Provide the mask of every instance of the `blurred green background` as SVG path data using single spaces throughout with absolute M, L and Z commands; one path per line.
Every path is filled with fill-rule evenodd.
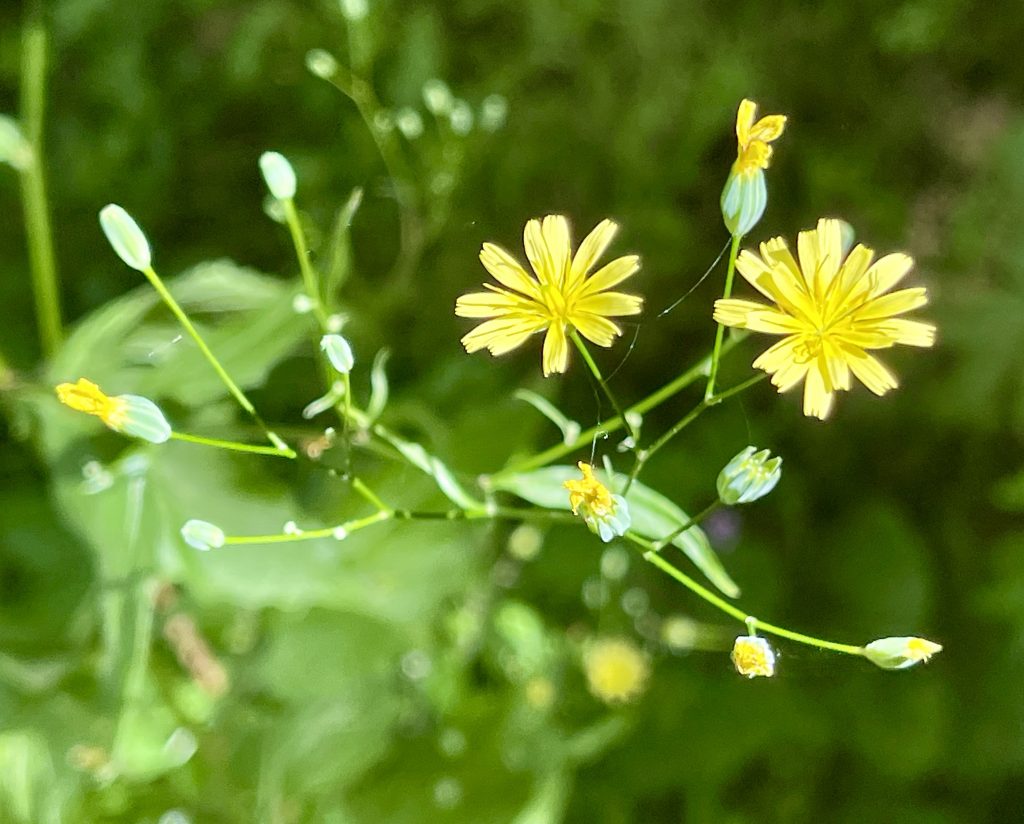
M 1024 478 L 1022 460 L 1024 333 L 1024 6 L 947 0 L 863 3 L 500 0 L 259 0 L 54 0 L 41 9 L 51 43 L 45 157 L 66 318 L 78 331 L 50 364 L 40 359 L 16 173 L 0 168 L 1 353 L 11 367 L 0 400 L 0 817 L 3 822 L 509 822 L 1014 821 L 1024 808 Z M 885 352 L 904 386 L 882 400 L 860 388 L 843 396 L 827 424 L 802 418 L 797 392 L 780 398 L 764 384 L 702 418 L 650 464 L 644 480 L 692 511 L 710 499 L 719 467 L 749 442 L 785 456 L 785 477 L 771 497 L 708 525 L 750 613 L 852 644 L 888 635 L 921 634 L 946 646 L 929 665 L 894 674 L 860 661 L 782 642 L 778 677 L 748 683 L 733 672 L 726 653 L 738 628 L 647 566 L 577 529 L 408 524 L 334 541 L 195 554 L 177 536 L 185 518 L 206 518 L 237 534 L 338 521 L 365 509 L 325 472 L 179 445 L 141 448 L 55 405 L 51 384 L 86 375 L 115 390 L 148 393 L 186 430 L 253 435 L 136 273 L 112 256 L 95 219 L 104 203 L 119 202 L 147 229 L 162 275 L 183 277 L 176 288 L 267 418 L 297 439 L 317 434 L 299 413 L 319 392 L 307 320 L 291 310 L 297 270 L 286 232 L 267 215 L 256 159 L 267 148 L 285 152 L 299 172 L 299 201 L 318 260 L 336 264 L 363 397 L 372 354 L 390 349 L 388 424 L 424 442 L 467 478 L 558 439 L 556 431 L 510 394 L 521 385 L 543 392 L 587 426 L 598 412 L 584 372 L 543 382 L 536 345 L 499 360 L 463 354 L 453 300 L 486 278 L 475 257 L 485 239 L 519 253 L 524 221 L 554 211 L 572 216 L 578 237 L 606 215 L 623 224 L 615 250 L 642 254 L 643 270 L 629 285 L 648 299 L 631 355 L 613 381 L 621 399 L 639 399 L 707 352 L 722 269 L 666 318 L 655 315 L 694 284 L 726 242 L 717 199 L 735 151 L 734 110 L 744 95 L 791 118 L 768 175 L 769 207 L 752 240 L 809 229 L 820 216 L 844 217 L 874 249 L 912 253 L 940 338 L 934 350 Z M 579 657 L 586 638 L 625 636 L 652 655 L 647 691 L 629 706 L 607 706 L 588 692 Z M 383 107 L 373 124 L 392 156 L 395 183 L 354 103 L 305 68 L 309 49 L 323 48 L 370 82 Z M 23 8 L 0 6 L 0 112 L 18 113 Z M 376 485 L 417 506 L 444 505 L 415 471 L 357 454 Z M 439 121 L 423 107 L 423 84 L 441 78 L 469 108 Z M 649 415 L 645 430 L 660 432 L 700 399 L 696 388 Z M 761 341 L 747 341 L 724 362 L 722 386 L 744 379 Z M 347 243 L 331 226 L 355 187 L 364 191 Z M 634 337 L 600 359 L 610 371 Z

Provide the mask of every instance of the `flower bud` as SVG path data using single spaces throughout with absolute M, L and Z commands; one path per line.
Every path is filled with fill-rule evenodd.
M 339 0 L 339 7 L 341 12 L 349 21 L 354 22 L 360 21 L 366 17 L 368 13 L 368 4 L 367 0 Z
M 419 113 L 415 110 L 409 107 L 404 107 L 397 112 L 396 117 L 396 126 L 406 139 L 414 140 L 422 136 L 424 129 L 423 121 Z
M 117 398 L 124 403 L 124 419 L 119 428 L 120 433 L 158 444 L 166 442 L 171 436 L 172 430 L 162 412 L 155 403 L 144 397 L 133 395 L 122 395 Z
M 321 348 L 326 354 L 333 367 L 341 374 L 345 375 L 349 374 L 354 364 L 354 357 L 350 345 L 341 335 L 335 334 L 323 335 L 321 342 Z
M 473 127 L 474 116 L 472 108 L 466 101 L 460 99 L 455 101 L 449 114 L 449 121 L 453 132 L 458 135 L 463 136 L 469 133 Z
M 11 165 L 15 170 L 22 171 L 32 164 L 33 152 L 31 146 L 25 138 L 18 124 L 14 119 L 4 115 L 0 115 L 0 162 L 5 162 Z
M 864 649 L 865 657 L 882 669 L 896 670 L 908 668 L 918 663 L 927 661 L 930 657 L 944 649 L 941 645 L 922 638 L 914 637 L 888 637 L 871 642 Z
M 765 211 L 767 200 L 767 191 L 764 174 L 760 168 L 752 171 L 734 171 L 729 175 L 721 196 L 721 210 L 725 225 L 733 237 L 746 235 L 756 226 Z
M 61 403 L 75 410 L 98 417 L 111 429 L 117 432 L 146 440 L 153 443 L 163 443 L 171 437 L 172 429 L 160 409 L 149 399 L 134 395 L 107 396 L 95 383 L 81 377 L 75 384 L 63 383 L 56 387 L 57 396 Z
M 180 532 L 182 537 L 188 545 L 198 550 L 205 551 L 223 546 L 225 542 L 225 535 L 220 528 L 208 522 L 196 519 L 191 519 L 185 523 Z
M 144 234 L 134 219 L 121 207 L 115 204 L 109 204 L 100 211 L 99 220 L 107 239 L 115 252 L 127 266 L 143 273 L 151 267 L 151 252 L 149 244 Z
M 259 165 L 266 184 L 272 195 L 279 200 L 288 200 L 294 198 L 296 191 L 297 184 L 295 172 L 287 159 L 278 152 L 269 151 L 263 153 L 259 159 Z
M 307 52 L 305 60 L 306 66 L 309 71 L 315 75 L 323 79 L 329 79 L 337 73 L 338 67 L 337 61 L 330 53 L 323 49 L 315 48 Z
M 449 88 L 442 80 L 434 78 L 427 81 L 424 85 L 422 91 L 423 100 L 429 112 L 437 116 L 446 115 L 452 110 L 453 97 Z
M 503 127 L 506 121 L 508 112 L 508 104 L 506 98 L 498 94 L 490 94 L 482 101 L 480 115 L 481 128 L 488 132 L 494 132 Z
M 731 658 L 738 673 L 749 678 L 761 677 L 772 677 L 775 672 L 776 654 L 766 639 L 755 635 L 737 636 L 731 656 Z
M 759 451 L 753 446 L 749 446 L 733 458 L 720 473 L 717 480 L 717 487 L 719 499 L 728 506 L 752 502 L 769 494 L 777 484 L 781 477 L 782 457 L 770 458 L 770 451 L 766 449 Z

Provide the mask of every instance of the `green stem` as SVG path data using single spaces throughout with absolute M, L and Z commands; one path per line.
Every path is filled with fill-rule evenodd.
M 254 445 L 231 441 L 200 436 L 175 431 L 170 434 L 172 439 L 185 442 L 203 445 L 226 450 L 264 455 L 276 456 L 291 459 L 296 458 L 296 453 L 290 449 L 281 449 L 277 447 Z
M 622 410 L 618 402 L 604 378 L 599 368 L 582 339 L 574 328 L 570 328 L 569 336 L 581 354 L 590 371 L 611 404 L 616 414 L 625 424 L 628 432 L 633 441 L 633 445 L 636 446 L 639 438 L 639 434 L 632 425 L 626 415 Z
M 624 426 L 623 415 L 603 422 L 584 431 L 569 443 L 560 443 L 544 451 L 515 463 L 496 473 L 492 477 L 496 479 L 509 477 L 516 474 L 542 467 L 570 453 L 591 442 L 594 438 L 615 432 Z M 645 398 L 629 407 L 626 412 L 642 415 L 680 392 L 708 373 L 710 356 L 708 356 Z M 722 354 L 727 354 L 738 342 L 734 340 L 729 340 L 723 345 Z
M 263 431 L 271 443 L 281 452 L 291 452 L 285 442 L 265 424 L 253 405 L 227 372 L 202 338 L 184 311 L 166 287 L 156 271 L 151 266 L 142 271 L 145 276 L 214 369 L 226 387 L 240 405 L 253 419 Z
M 63 339 L 58 281 L 43 161 L 43 133 L 46 89 L 47 45 L 46 33 L 40 21 L 27 23 L 23 38 L 22 71 L 22 125 L 25 137 L 31 148 L 31 159 L 20 172 L 22 200 L 36 313 L 43 353 L 48 357 L 55 353 Z
M 312 303 L 314 312 L 322 332 L 327 332 L 327 314 L 325 310 L 319 284 L 319 280 L 311 262 L 308 246 L 298 213 L 293 199 L 289 198 L 281 201 L 285 212 L 286 220 L 301 270 L 305 291 Z
M 685 586 L 704 601 L 749 627 L 755 626 L 763 632 L 786 638 L 807 645 L 851 655 L 863 655 L 863 647 L 829 641 L 800 633 L 762 621 L 747 614 L 701 585 L 657 554 L 651 542 L 627 532 L 626 537 L 646 549 L 642 557 Z
M 656 553 L 673 542 L 675 538 L 682 534 L 693 527 L 699 524 L 722 505 L 721 500 L 717 499 L 716 500 L 671 533 L 653 543 L 650 551 Z
M 712 356 L 710 373 L 705 393 L 705 399 L 713 398 L 725 328 L 720 322 L 717 327 L 715 342 Z M 731 244 L 724 290 L 723 299 L 730 298 L 735 272 L 735 267 L 742 235 L 734 235 Z
M 353 489 L 372 505 L 377 508 L 378 512 L 386 512 L 390 513 L 394 510 L 383 502 L 384 501 L 359 478 L 353 478 L 352 483 Z

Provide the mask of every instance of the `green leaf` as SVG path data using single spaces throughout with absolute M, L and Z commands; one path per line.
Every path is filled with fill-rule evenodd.
M 579 478 L 579 471 L 573 466 L 550 466 L 542 469 L 496 479 L 493 484 L 495 489 L 511 492 L 538 506 L 551 509 L 569 510 L 569 498 L 564 486 L 565 481 Z M 629 505 L 632 518 L 632 531 L 648 538 L 657 540 L 665 537 L 690 520 L 686 512 L 664 496 L 639 482 L 634 482 L 625 498 Z M 739 596 L 740 589 L 728 574 L 704 533 L 697 525 L 674 538 L 672 543 L 684 552 L 713 585 L 726 595 L 734 598 Z M 618 475 L 610 484 L 606 472 L 597 469 L 595 475 L 614 490 L 624 488 L 626 479 L 625 475 Z
M 374 432 L 394 447 L 413 465 L 434 478 L 438 487 L 447 498 L 463 509 L 477 509 L 482 507 L 483 503 L 470 496 L 457 481 L 451 471 L 441 460 L 430 454 L 419 444 L 403 440 L 382 427 L 376 427 Z

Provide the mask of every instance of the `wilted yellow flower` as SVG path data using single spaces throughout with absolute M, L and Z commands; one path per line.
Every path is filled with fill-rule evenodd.
M 456 302 L 456 315 L 470 318 L 490 318 L 462 338 L 463 346 L 471 353 L 486 347 L 494 355 L 501 355 L 518 347 L 534 334 L 546 330 L 542 362 L 544 375 L 566 372 L 569 356 L 568 332 L 573 328 L 589 340 L 602 347 L 608 347 L 623 330 L 607 318 L 638 314 L 641 310 L 642 298 L 608 290 L 639 270 L 639 258 L 634 255 L 617 258 L 591 274 L 593 268 L 616 234 L 618 226 L 610 220 L 604 220 L 587 236 L 573 256 L 568 221 L 563 216 L 552 215 L 540 220 L 529 220 L 524 231 L 524 244 L 534 275 L 529 274 L 508 252 L 493 244 L 485 243 L 480 254 L 481 263 L 501 285 L 483 284 L 488 291 L 463 295 Z
M 757 104 L 746 98 L 741 103 L 737 112 L 736 129 L 738 144 L 737 158 L 733 167 L 734 174 L 749 174 L 760 169 L 768 169 L 773 151 L 769 144 L 779 138 L 783 133 L 787 118 L 783 115 L 767 115 L 755 121 Z
M 722 299 L 715 303 L 714 319 L 723 325 L 785 336 L 752 363 L 772 376 L 772 383 L 783 393 L 804 379 L 804 414 L 824 419 L 830 414 L 835 392 L 851 388 L 851 373 L 878 396 L 898 386 L 896 378 L 866 350 L 889 348 L 897 343 L 928 348 L 934 341 L 935 327 L 929 324 L 895 317 L 927 304 L 925 288 L 909 288 L 886 294 L 912 269 L 913 259 L 902 253 L 888 254 L 873 263 L 874 251 L 859 244 L 844 259 L 841 222 L 822 218 L 815 229 L 798 234 L 798 263 L 781 237 L 760 245 L 760 256 L 744 250 L 738 258 L 737 269 L 749 283 L 774 303 L 774 307 L 746 300 Z
M 648 657 L 634 644 L 625 639 L 602 639 L 592 643 L 585 649 L 583 658 L 584 668 L 590 690 L 599 699 L 607 703 L 622 703 L 631 701 L 644 691 L 650 672 Z
M 776 658 L 775 653 L 765 638 L 754 635 L 736 637 L 731 657 L 738 673 L 749 678 L 761 676 L 770 677 L 774 675 Z
M 64 383 L 57 386 L 56 390 L 59 401 L 75 410 L 98 417 L 112 430 L 155 443 L 163 443 L 171 437 L 172 431 L 162 412 L 153 402 L 144 397 L 132 395 L 108 396 L 94 383 L 81 377 L 76 383 Z
M 629 529 L 631 522 L 628 505 L 621 495 L 613 494 L 594 476 L 592 467 L 583 461 L 576 464 L 583 475 L 582 479 L 565 481 L 563 485 L 569 492 L 569 503 L 574 515 L 580 515 L 592 531 L 597 533 L 605 543 L 617 536 L 621 536 Z

